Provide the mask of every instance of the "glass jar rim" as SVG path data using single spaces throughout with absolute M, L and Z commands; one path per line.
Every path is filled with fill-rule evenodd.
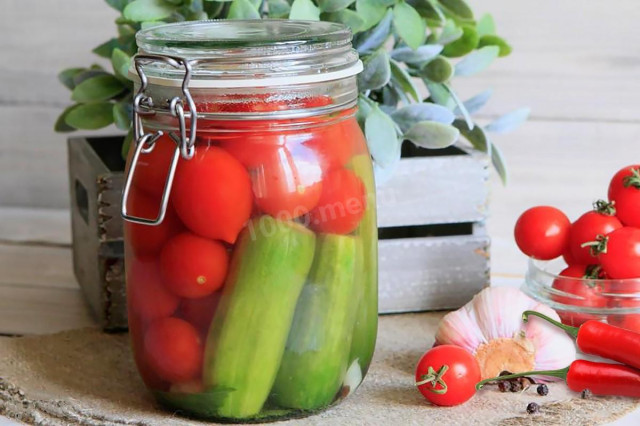
M 192 63 L 190 87 L 215 88 L 225 88 L 306 84 L 350 78 L 363 70 L 356 50 L 351 47 L 351 31 L 344 25 L 331 22 L 265 19 L 261 20 L 217 20 L 193 21 L 159 25 L 140 31 L 136 36 L 140 54 L 181 58 Z M 147 63 L 142 67 L 151 84 L 166 86 L 179 86 L 184 72 L 160 61 Z M 132 63 L 130 75 L 134 81 L 138 77 Z

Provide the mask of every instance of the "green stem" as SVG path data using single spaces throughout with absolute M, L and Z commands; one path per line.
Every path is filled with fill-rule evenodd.
M 501 376 L 487 379 L 481 381 L 476 384 L 476 390 L 480 390 L 484 385 L 490 382 L 506 380 L 528 376 L 534 375 L 543 376 L 550 376 L 560 378 L 566 380 L 569 369 L 569 367 L 565 367 L 567 368 L 556 370 L 534 371 L 525 372 L 516 374 L 508 375 Z
M 613 202 L 608 202 L 604 200 L 598 200 L 593 203 L 593 210 L 598 213 L 604 215 L 611 216 L 615 216 L 616 212 L 616 209 Z
M 431 387 L 427 389 L 431 392 L 438 394 L 444 394 L 447 392 L 448 388 L 447 384 L 442 378 L 449 368 L 448 365 L 444 365 L 436 372 L 430 365 L 428 368 L 427 374 L 421 376 L 421 380 L 415 383 L 417 387 L 421 386 L 425 384 L 430 383 Z M 440 384 L 442 388 L 440 389 L 436 389 L 436 385 Z
M 638 189 L 640 189 L 640 168 L 632 168 L 631 171 L 632 174 L 629 176 L 627 176 L 623 179 L 623 183 L 624 187 L 634 187 Z
M 606 254 L 608 249 L 608 241 L 609 237 L 602 235 L 597 235 L 596 240 L 594 241 L 586 242 L 580 245 L 582 248 L 586 247 L 590 247 L 590 252 L 594 257 L 600 254 Z
M 579 328 L 566 325 L 559 322 L 539 312 L 535 311 L 528 310 L 523 313 L 522 317 L 524 322 L 527 322 L 529 318 L 528 317 L 532 315 L 541 318 L 562 329 L 567 333 L 573 337 L 574 339 L 578 337 Z

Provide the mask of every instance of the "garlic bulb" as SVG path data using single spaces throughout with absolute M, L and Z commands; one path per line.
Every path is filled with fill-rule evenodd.
M 522 319 L 522 313 L 527 310 L 535 310 L 559 321 L 559 317 L 553 309 L 530 298 L 517 289 L 508 287 L 491 287 L 483 290 L 468 303 L 457 311 L 451 312 L 441 320 L 436 335 L 436 344 L 451 344 L 463 347 L 475 356 L 480 366 L 483 379 L 498 376 L 503 370 L 515 373 L 536 370 L 552 370 L 566 367 L 577 357 L 574 342 L 565 332 L 537 317 L 530 317 L 526 324 Z M 545 380 L 544 376 L 538 379 Z

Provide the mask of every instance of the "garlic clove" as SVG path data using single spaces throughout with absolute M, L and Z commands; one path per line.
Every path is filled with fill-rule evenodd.
M 487 342 L 474 317 L 473 312 L 464 308 L 448 313 L 440 322 L 435 338 L 436 344 L 451 344 L 459 346 L 473 354 L 479 345 Z
M 522 330 L 522 314 L 526 309 L 531 309 L 535 302 L 518 289 L 510 287 L 492 287 L 484 290 L 475 296 L 471 303 L 476 314 L 476 318 L 480 329 L 488 341 L 500 338 L 516 336 Z

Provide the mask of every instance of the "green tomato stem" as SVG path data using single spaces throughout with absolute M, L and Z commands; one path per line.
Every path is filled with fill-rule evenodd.
M 640 189 L 640 168 L 632 168 L 631 171 L 632 174 L 630 176 L 626 176 L 623 180 L 623 186 L 626 188 L 630 187 L 634 187 L 638 189 Z
M 427 390 L 436 394 L 445 394 L 448 389 L 446 382 L 442 378 L 449 368 L 448 365 L 444 365 L 436 372 L 430 365 L 428 368 L 427 374 L 421 376 L 421 380 L 415 383 L 417 387 L 421 386 L 425 384 L 430 383 L 431 387 Z M 436 389 L 436 386 L 440 383 L 441 389 Z

